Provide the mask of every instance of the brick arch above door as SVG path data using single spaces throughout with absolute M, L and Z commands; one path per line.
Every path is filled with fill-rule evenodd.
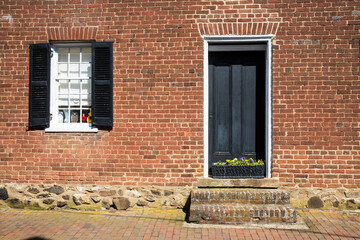
M 233 23 L 223 22 L 221 23 L 198 23 L 198 28 L 200 35 L 210 35 L 214 36 L 219 35 L 276 35 L 280 22 L 255 22 Z

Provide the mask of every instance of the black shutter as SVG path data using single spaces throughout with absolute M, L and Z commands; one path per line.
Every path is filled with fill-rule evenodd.
M 94 42 L 92 45 L 92 122 L 93 126 L 104 127 L 113 127 L 113 42 Z
M 50 113 L 50 56 L 51 50 L 49 44 L 31 44 L 30 47 L 30 56 L 29 79 L 29 128 L 42 128 L 49 127 Z

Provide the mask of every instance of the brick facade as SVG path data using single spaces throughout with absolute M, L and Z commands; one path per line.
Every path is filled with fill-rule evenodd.
M 203 130 L 203 35 L 243 35 L 274 34 L 273 45 L 273 117 L 273 177 L 279 178 L 281 185 L 291 187 L 357 188 L 360 184 L 360 80 L 359 76 L 360 2 L 347 0 L 258 0 L 218 1 L 206 0 L 160 1 L 143 0 L 131 1 L 99 0 L 77 0 L 41 1 L 1 0 L 0 8 L 0 182 L 82 184 L 196 186 L 197 178 L 203 176 L 204 157 Z M 28 130 L 29 45 L 35 43 L 46 43 L 52 40 L 82 40 L 113 41 L 114 71 L 113 102 L 114 123 L 111 131 L 101 130 L 97 133 L 46 133 L 42 130 Z

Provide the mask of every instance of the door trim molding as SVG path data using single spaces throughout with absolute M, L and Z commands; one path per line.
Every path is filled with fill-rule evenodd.
M 203 35 L 204 43 L 204 59 L 203 66 L 204 72 L 203 76 L 204 104 L 204 143 L 204 177 L 208 177 L 209 159 L 209 119 L 208 121 L 209 113 L 209 81 L 208 70 L 209 65 L 208 60 L 209 50 L 209 44 L 221 45 L 231 43 L 235 44 L 233 50 L 238 52 L 241 48 L 236 48 L 236 44 L 253 43 L 262 43 L 266 44 L 266 76 L 265 74 L 266 100 L 265 106 L 266 110 L 265 129 L 266 160 L 265 158 L 266 166 L 266 178 L 271 178 L 272 174 L 271 172 L 272 166 L 272 40 L 275 35 L 246 35 L 248 36 L 233 35 L 215 36 Z

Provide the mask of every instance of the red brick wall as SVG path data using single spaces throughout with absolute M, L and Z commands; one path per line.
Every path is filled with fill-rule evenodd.
M 354 188 L 360 185 L 360 125 L 359 36 L 360 1 L 263 0 L 215 1 L 198 0 L 164 1 L 140 0 L 136 1 L 90 0 L 28 1 L 2 0 L 0 7 L 0 182 L 53 183 L 139 185 L 151 184 L 173 186 L 195 186 L 197 177 L 203 176 L 203 40 L 200 34 L 275 34 L 273 42 L 273 166 L 273 174 L 285 186 L 344 187 Z M 73 40 L 89 39 L 114 42 L 114 126 L 112 130 L 95 133 L 45 133 L 41 131 L 27 131 L 28 107 L 28 68 L 29 44 L 47 42 L 51 40 Z
M 274 137 L 273 152 L 275 176 L 279 176 L 282 183 L 288 186 L 340 188 L 338 187 L 355 188 L 360 187 L 360 102 L 359 55 L 360 1 L 303 1 L 277 1 L 282 21 L 274 42 L 273 69 L 273 107 Z

